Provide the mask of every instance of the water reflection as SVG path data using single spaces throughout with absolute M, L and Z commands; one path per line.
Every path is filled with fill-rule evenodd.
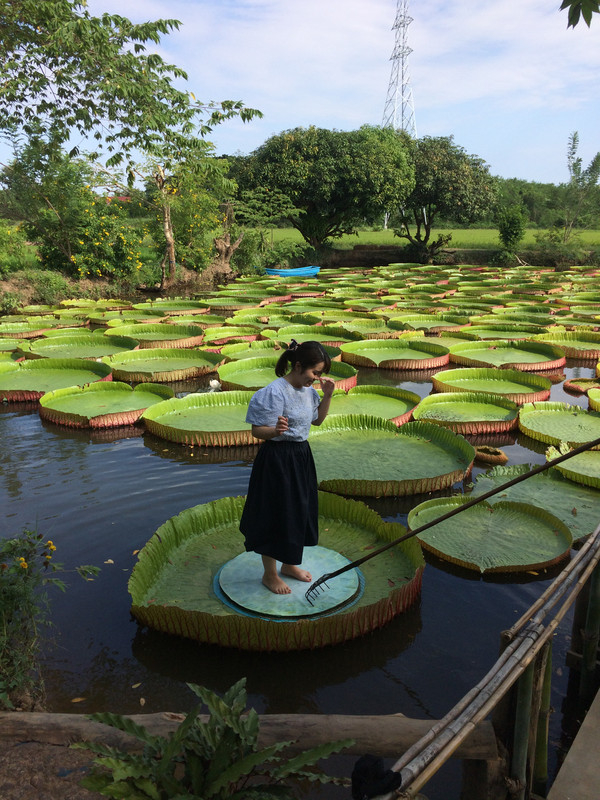
M 156 455 L 163 458 L 180 463 L 211 464 L 226 464 L 230 462 L 242 462 L 250 464 L 254 460 L 260 444 L 235 447 L 226 447 L 194 446 L 172 442 L 155 436 L 147 431 L 144 437 L 144 445 Z
M 140 627 L 132 641 L 132 655 L 152 673 L 180 682 L 191 682 L 210 686 L 219 691 L 224 691 L 242 676 L 248 676 L 248 691 L 261 698 L 261 710 L 265 713 L 319 713 L 323 710 L 317 697 L 330 687 L 341 686 L 350 681 L 355 685 L 377 669 L 384 669 L 410 646 L 422 629 L 420 606 L 418 602 L 382 629 L 345 643 L 312 651 L 298 651 L 286 653 L 268 653 L 231 650 L 212 645 L 201 644 Z M 293 676 L 293 680 L 282 680 L 282 676 Z M 398 709 L 402 702 L 398 697 Z M 424 698 L 421 705 L 427 707 Z

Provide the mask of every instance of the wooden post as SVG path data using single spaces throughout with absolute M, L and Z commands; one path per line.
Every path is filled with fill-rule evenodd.
M 525 800 L 527 783 L 527 771 L 529 732 L 531 716 L 532 693 L 535 663 L 531 662 L 518 680 L 516 708 L 513 739 L 513 747 L 511 761 L 511 778 L 516 782 L 515 791 L 513 795 L 513 800 Z
M 548 736 L 550 709 L 552 669 L 552 648 L 550 644 L 547 654 L 541 697 L 541 702 L 538 719 L 535 753 L 535 758 L 533 768 L 533 791 L 542 797 L 546 796 L 548 773 Z

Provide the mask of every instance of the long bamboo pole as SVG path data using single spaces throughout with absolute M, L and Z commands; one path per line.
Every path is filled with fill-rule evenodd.
M 517 694 L 513 741 L 510 776 L 516 783 L 516 790 L 513 796 L 515 800 L 524 800 L 527 783 L 527 763 L 529 735 L 532 707 L 532 694 L 534 678 L 535 661 L 532 661 L 528 666 L 517 682 Z
M 540 796 L 545 797 L 548 777 L 548 740 L 551 694 L 552 664 L 552 647 L 548 645 L 541 699 L 541 704 L 538 719 L 534 765 L 533 770 L 533 791 Z
M 392 768 L 402 774 L 403 789 L 395 795 L 390 794 L 383 796 L 383 800 L 391 800 L 395 797 L 412 798 L 453 752 L 458 744 L 468 735 L 472 725 L 485 718 L 524 671 L 544 645 L 551 640 L 557 628 L 575 599 L 582 586 L 592 573 L 600 557 L 600 524 L 592 534 L 593 546 L 580 550 L 573 560 L 576 583 L 572 580 L 568 586 L 569 593 L 554 618 L 545 628 L 539 621 L 530 620 L 528 625 L 521 627 L 514 639 L 506 648 L 490 671 L 435 727 L 396 762 Z M 556 604 L 550 598 L 549 608 Z
M 532 790 L 534 774 L 534 770 L 538 740 L 538 733 L 543 690 L 549 651 L 551 650 L 551 642 L 546 642 L 544 646 L 539 652 L 533 663 L 534 669 L 530 722 L 528 734 L 527 777 L 526 796 L 529 797 Z

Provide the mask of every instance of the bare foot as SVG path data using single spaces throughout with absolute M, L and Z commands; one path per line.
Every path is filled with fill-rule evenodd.
M 277 576 L 273 578 L 264 575 L 262 579 L 262 583 L 273 593 L 282 595 L 291 593 L 291 589 L 282 579 Z
M 288 565 L 282 564 L 281 573 L 290 577 L 306 582 L 312 581 L 312 577 L 311 573 L 306 570 L 302 569 L 301 566 L 293 565 Z

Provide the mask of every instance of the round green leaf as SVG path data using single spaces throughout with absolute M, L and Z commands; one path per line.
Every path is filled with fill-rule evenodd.
M 548 512 L 529 504 L 504 501 L 493 504 L 484 501 L 417 535 L 424 548 L 455 564 L 482 572 L 505 572 L 533 570 L 549 566 L 567 557 L 571 548 L 572 538 L 570 531 L 559 519 Z M 427 501 L 419 505 L 409 513 L 408 522 L 409 528 L 413 530 L 432 521 L 468 501 L 467 497 L 446 497 Z

